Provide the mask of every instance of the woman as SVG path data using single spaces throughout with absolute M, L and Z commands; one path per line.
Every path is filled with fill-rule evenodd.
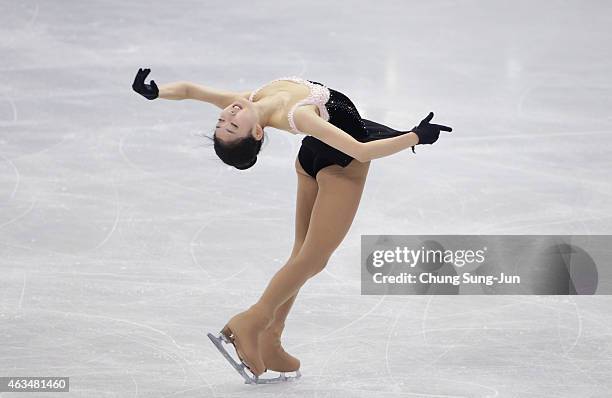
M 277 79 L 254 91 L 238 92 L 218 90 L 188 82 L 169 83 L 158 87 L 152 79 L 149 85 L 143 82 L 151 69 L 139 69 L 133 84 L 133 89 L 148 99 L 162 98 L 175 100 L 196 99 L 211 103 L 222 109 L 214 131 L 214 149 L 222 161 L 241 170 L 251 167 L 255 164 L 264 138 L 264 128 L 268 126 L 296 134 L 305 134 L 295 164 L 298 180 L 296 212 L 295 241 L 289 260 L 273 277 L 257 303 L 230 319 L 216 339 L 209 334 L 213 342 L 248 382 L 257 382 L 259 376 L 267 369 L 282 372 L 299 371 L 300 361 L 284 351 L 280 341 L 286 318 L 301 286 L 309 279 L 321 271 L 350 228 L 359 204 L 371 160 L 384 157 L 419 144 L 432 144 L 437 141 L 440 131 L 453 131 L 450 127 L 430 123 L 434 113 L 429 114 L 418 126 L 408 131 L 398 131 L 372 121 L 362 119 L 351 100 L 343 94 L 319 83 L 294 77 Z M 239 366 L 222 347 L 221 341 L 233 343 L 242 362 Z M 256 376 L 252 379 L 244 371 L 245 366 Z

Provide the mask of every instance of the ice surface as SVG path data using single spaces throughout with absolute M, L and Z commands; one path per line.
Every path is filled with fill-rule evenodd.
M 71 376 L 71 397 L 602 397 L 612 395 L 611 297 L 512 296 L 408 297 L 360 296 L 359 244 L 360 234 L 611 234 L 612 48 L 609 43 L 612 3 L 605 1 L 307 1 L 165 2 L 0 0 L 0 376 Z M 296 180 L 294 161 L 302 137 L 271 129 L 256 166 L 243 172 L 224 166 L 199 134 L 211 132 L 218 110 L 197 101 L 147 101 L 130 90 L 138 67 L 150 67 L 157 84 L 184 79 L 219 88 L 249 90 L 283 75 L 298 75 L 324 83 L 352 97 L 363 116 L 398 128 L 410 128 L 433 109 L 435 121 L 455 128 L 435 144 L 373 161 L 357 218 L 326 270 L 303 287 L 288 321 L 284 341 L 287 350 L 302 360 L 303 379 L 281 386 L 247 386 L 206 339 L 206 331 L 217 332 L 231 315 L 251 305 L 289 254 L 293 243 Z

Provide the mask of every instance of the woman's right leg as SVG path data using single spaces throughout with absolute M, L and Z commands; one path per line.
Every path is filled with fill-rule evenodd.
M 276 371 L 294 371 L 300 368 L 300 361 L 296 358 L 285 352 L 281 345 L 281 336 L 285 326 L 285 322 L 288 315 L 297 296 L 297 293 L 291 297 L 276 310 L 272 324 L 262 333 L 261 340 L 261 348 L 262 358 L 267 368 Z M 295 236 L 293 248 L 290 256 L 287 262 L 292 261 L 297 255 L 301 249 L 307 233 L 313 207 L 318 191 L 318 185 L 315 179 L 305 172 L 297 158 L 296 157 L 295 166 L 297 177 L 297 187 L 295 221 Z

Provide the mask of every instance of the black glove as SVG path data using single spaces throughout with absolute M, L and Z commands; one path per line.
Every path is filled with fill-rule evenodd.
M 415 133 L 419 137 L 419 141 L 417 145 L 422 144 L 432 144 L 438 140 L 441 131 L 451 132 L 452 128 L 447 126 L 429 123 L 434 116 L 433 112 L 430 112 L 427 117 L 422 120 L 419 125 L 414 127 L 411 131 Z M 414 154 L 414 145 L 412 148 Z
M 151 80 L 149 85 L 143 82 L 151 70 L 149 69 L 144 69 L 144 70 L 140 68 L 137 73 L 132 86 L 133 90 L 150 100 L 158 98 L 159 94 L 159 90 L 154 80 Z

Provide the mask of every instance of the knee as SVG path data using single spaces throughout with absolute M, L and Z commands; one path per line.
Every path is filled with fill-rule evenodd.
M 313 276 L 321 272 L 326 266 L 328 262 L 329 258 L 327 256 L 326 258 L 322 258 L 316 261 L 313 261 L 311 268 L 310 266 L 311 276 Z
M 310 278 L 323 270 L 327 264 L 329 260 L 330 256 L 318 254 L 319 255 L 304 255 L 298 254 L 294 260 L 300 268 L 305 269 Z

